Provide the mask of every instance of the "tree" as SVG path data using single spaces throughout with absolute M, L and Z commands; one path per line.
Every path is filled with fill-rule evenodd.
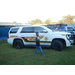
M 36 22 L 35 20 L 31 20 L 31 24 L 33 25 L 37 23 Z
M 13 23 L 16 23 L 16 21 L 13 21 Z
M 45 22 L 45 24 L 51 24 L 52 22 L 50 18 L 48 18 Z
M 33 24 L 31 25 L 38 24 L 42 24 L 42 21 L 40 19 L 36 19 L 34 20 L 29 21 L 27 22 Z
M 45 24 L 45 22 L 42 22 L 42 24 Z
M 28 23 L 31 23 L 31 21 L 28 21 Z
M 41 24 L 43 22 L 39 19 L 37 19 L 35 20 L 36 24 Z
M 57 22 L 52 22 L 52 24 L 57 24 Z
M 59 24 L 63 23 L 62 20 L 59 20 L 58 23 Z
M 63 16 L 63 19 L 59 21 L 60 23 L 69 24 L 74 24 L 74 21 L 75 17 L 70 15 L 66 16 Z

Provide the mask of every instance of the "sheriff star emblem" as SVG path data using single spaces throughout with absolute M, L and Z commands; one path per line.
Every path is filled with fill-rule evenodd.
M 46 37 L 43 39 L 47 41 L 48 39 L 48 37 Z

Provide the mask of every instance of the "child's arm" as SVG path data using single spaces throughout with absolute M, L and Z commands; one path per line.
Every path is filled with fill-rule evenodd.
M 37 36 L 35 40 L 36 42 L 40 42 L 40 40 L 37 40 Z

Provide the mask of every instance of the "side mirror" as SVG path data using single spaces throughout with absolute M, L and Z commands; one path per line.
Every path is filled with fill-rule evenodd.
M 49 31 L 43 30 L 44 33 L 47 33 Z

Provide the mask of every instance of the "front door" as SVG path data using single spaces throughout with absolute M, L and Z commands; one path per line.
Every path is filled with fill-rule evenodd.
M 48 31 L 41 27 L 34 27 L 34 32 L 36 32 L 34 33 L 39 32 L 40 41 L 40 45 L 50 45 L 52 43 L 48 40 L 50 40 L 49 36 L 50 36 L 48 32 L 44 32 L 44 31 Z

